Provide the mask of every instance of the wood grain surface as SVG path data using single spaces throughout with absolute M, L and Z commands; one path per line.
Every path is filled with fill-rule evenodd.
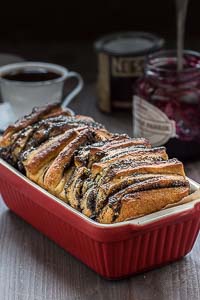
M 111 299 L 120 300 L 187 300 L 200 300 L 200 239 L 199 237 L 191 253 L 183 259 L 179 261 L 161 268 L 120 281 L 108 281 L 100 277 L 54 243 L 38 232 L 7 209 L 0 198 L 0 300 L 79 300 L 107 300 Z M 120 112 L 109 115 L 105 115 L 98 111 L 96 107 L 95 85 L 87 85 L 80 96 L 70 105 L 76 112 L 93 116 L 96 120 L 105 124 L 108 129 L 114 132 L 126 132 L 132 136 L 131 113 L 124 113 Z M 191 162 L 186 164 L 187 175 L 200 182 L 200 161 L 198 162 Z

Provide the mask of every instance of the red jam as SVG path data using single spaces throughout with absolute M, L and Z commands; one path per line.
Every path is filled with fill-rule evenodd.
M 193 159 L 200 158 L 200 53 L 188 51 L 184 51 L 184 66 L 182 71 L 177 72 L 177 60 L 175 51 L 163 51 L 149 57 L 146 64 L 144 76 L 137 82 L 136 89 L 137 101 L 144 100 L 144 105 L 146 110 L 146 101 L 150 104 L 159 109 L 155 109 L 158 115 L 151 120 L 151 114 L 148 110 L 148 103 L 147 106 L 147 111 L 143 109 L 140 113 L 137 111 L 139 106 L 135 105 L 136 117 L 139 116 L 138 123 L 134 122 L 136 135 L 139 135 L 142 131 L 151 142 L 151 137 L 155 142 L 155 146 L 165 145 L 170 156 L 175 156 L 181 159 Z M 174 124 L 173 134 L 169 135 L 169 129 L 159 131 L 157 126 L 165 123 L 164 119 L 159 122 L 159 110 L 161 115 L 166 115 L 166 124 L 171 123 L 169 127 Z M 156 136 L 156 134 L 161 137 Z

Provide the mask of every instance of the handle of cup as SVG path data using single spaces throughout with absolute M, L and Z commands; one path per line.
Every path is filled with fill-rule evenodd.
M 70 78 L 76 78 L 77 80 L 77 84 L 75 88 L 63 99 L 61 106 L 64 108 L 66 108 L 69 104 L 75 97 L 76 96 L 79 94 L 83 87 L 84 83 L 82 78 L 80 74 L 76 72 L 70 71 L 67 76 L 66 81 Z

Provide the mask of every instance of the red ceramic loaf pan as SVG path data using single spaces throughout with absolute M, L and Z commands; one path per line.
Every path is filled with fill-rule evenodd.
M 107 225 L 96 223 L 50 194 L 32 182 L 2 160 L 0 160 L 0 191 L 7 206 L 14 212 L 73 255 L 99 274 L 109 279 L 117 279 L 148 270 L 168 263 L 179 259 L 191 251 L 198 234 L 200 227 L 200 199 L 192 202 L 168 209 L 143 217 L 133 220 L 115 224 L 107 224 Z M 200 185 L 190 180 L 192 190 L 197 190 Z

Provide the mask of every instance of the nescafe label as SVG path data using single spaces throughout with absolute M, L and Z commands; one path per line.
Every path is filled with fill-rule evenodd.
M 138 58 L 132 57 L 112 57 L 111 62 L 111 70 L 112 76 L 117 77 L 136 77 L 141 76 L 141 75 L 143 72 L 144 61 L 144 57 L 136 57 Z

